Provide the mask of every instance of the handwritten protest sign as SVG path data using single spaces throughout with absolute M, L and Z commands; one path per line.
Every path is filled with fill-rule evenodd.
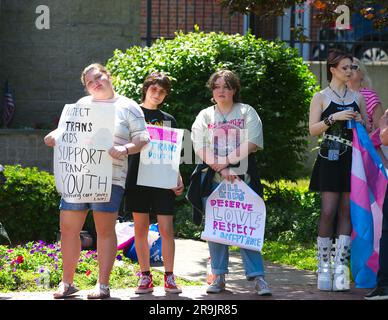
M 54 148 L 54 173 L 57 190 L 66 201 L 72 203 L 99 202 L 109 202 L 110 198 L 112 181 L 112 159 L 107 152 L 113 145 L 113 135 L 115 115 L 115 109 L 112 104 L 98 103 L 91 103 L 90 105 L 70 104 L 65 105 L 61 115 L 57 131 L 56 140 L 56 144 Z
M 150 143 L 144 148 L 142 150 L 140 154 L 140 160 L 137 180 L 137 184 L 139 185 L 169 189 L 176 187 L 179 171 L 180 156 L 181 152 L 183 133 L 183 129 L 178 129 L 151 125 L 147 125 L 147 129 L 150 135 L 151 139 Z
M 219 185 L 208 198 L 206 204 L 205 230 L 201 233 L 201 239 L 224 244 L 232 245 L 251 250 L 260 251 L 263 246 L 266 214 L 266 209 L 263 199 L 242 181 L 235 180 L 234 184 L 225 180 L 219 184 Z

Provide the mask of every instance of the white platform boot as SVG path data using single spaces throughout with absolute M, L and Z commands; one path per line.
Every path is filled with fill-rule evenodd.
M 339 237 L 336 241 L 336 247 L 334 261 L 334 266 L 333 287 L 333 291 L 346 291 L 350 289 L 350 279 L 349 262 L 351 243 L 351 237 L 346 235 L 339 235 Z
M 317 286 L 319 290 L 328 291 L 332 291 L 332 277 L 331 258 L 331 254 L 332 240 L 329 238 L 317 237 L 317 244 L 318 252 L 317 256 L 318 262 L 318 272 L 317 270 L 318 275 Z

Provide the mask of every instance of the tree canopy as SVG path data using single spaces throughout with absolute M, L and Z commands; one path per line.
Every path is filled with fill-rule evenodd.
M 245 14 L 252 14 L 263 17 L 278 16 L 284 15 L 284 10 L 294 5 L 300 5 L 306 2 L 315 9 L 316 13 L 314 18 L 318 19 L 325 24 L 330 25 L 334 23 L 339 14 L 334 11 L 339 5 L 345 5 L 349 7 L 350 13 L 354 13 L 359 12 L 364 18 L 373 21 L 373 26 L 377 29 L 381 29 L 388 26 L 388 0 L 371 1 L 351 0 L 332 0 L 328 1 L 314 0 L 302 1 L 304 0 L 220 0 L 221 7 L 228 8 L 231 13 L 237 12 Z

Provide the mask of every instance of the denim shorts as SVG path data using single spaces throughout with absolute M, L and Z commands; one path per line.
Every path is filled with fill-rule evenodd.
M 67 203 L 62 197 L 61 199 L 59 207 L 60 210 L 65 210 L 80 211 L 89 210 L 106 212 L 110 212 L 114 213 L 119 211 L 120 206 L 122 198 L 124 193 L 124 189 L 120 186 L 112 185 L 112 188 L 110 202 L 80 203 Z

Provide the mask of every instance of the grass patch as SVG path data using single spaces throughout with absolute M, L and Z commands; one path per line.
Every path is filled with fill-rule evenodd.
M 304 245 L 293 243 L 283 243 L 272 241 L 265 241 L 262 251 L 262 255 L 264 260 L 269 261 L 275 263 L 283 264 L 291 266 L 301 270 L 305 270 L 316 271 L 317 260 L 316 259 L 316 249 L 314 244 L 310 244 Z M 235 246 L 231 246 L 230 250 L 235 252 L 239 252 L 240 248 Z
M 305 270 L 315 271 L 317 267 L 316 252 L 316 247 L 312 244 L 307 245 L 295 244 L 296 243 L 287 244 L 276 242 L 270 241 L 264 242 L 262 253 L 264 260 L 287 265 L 292 266 L 298 269 Z

